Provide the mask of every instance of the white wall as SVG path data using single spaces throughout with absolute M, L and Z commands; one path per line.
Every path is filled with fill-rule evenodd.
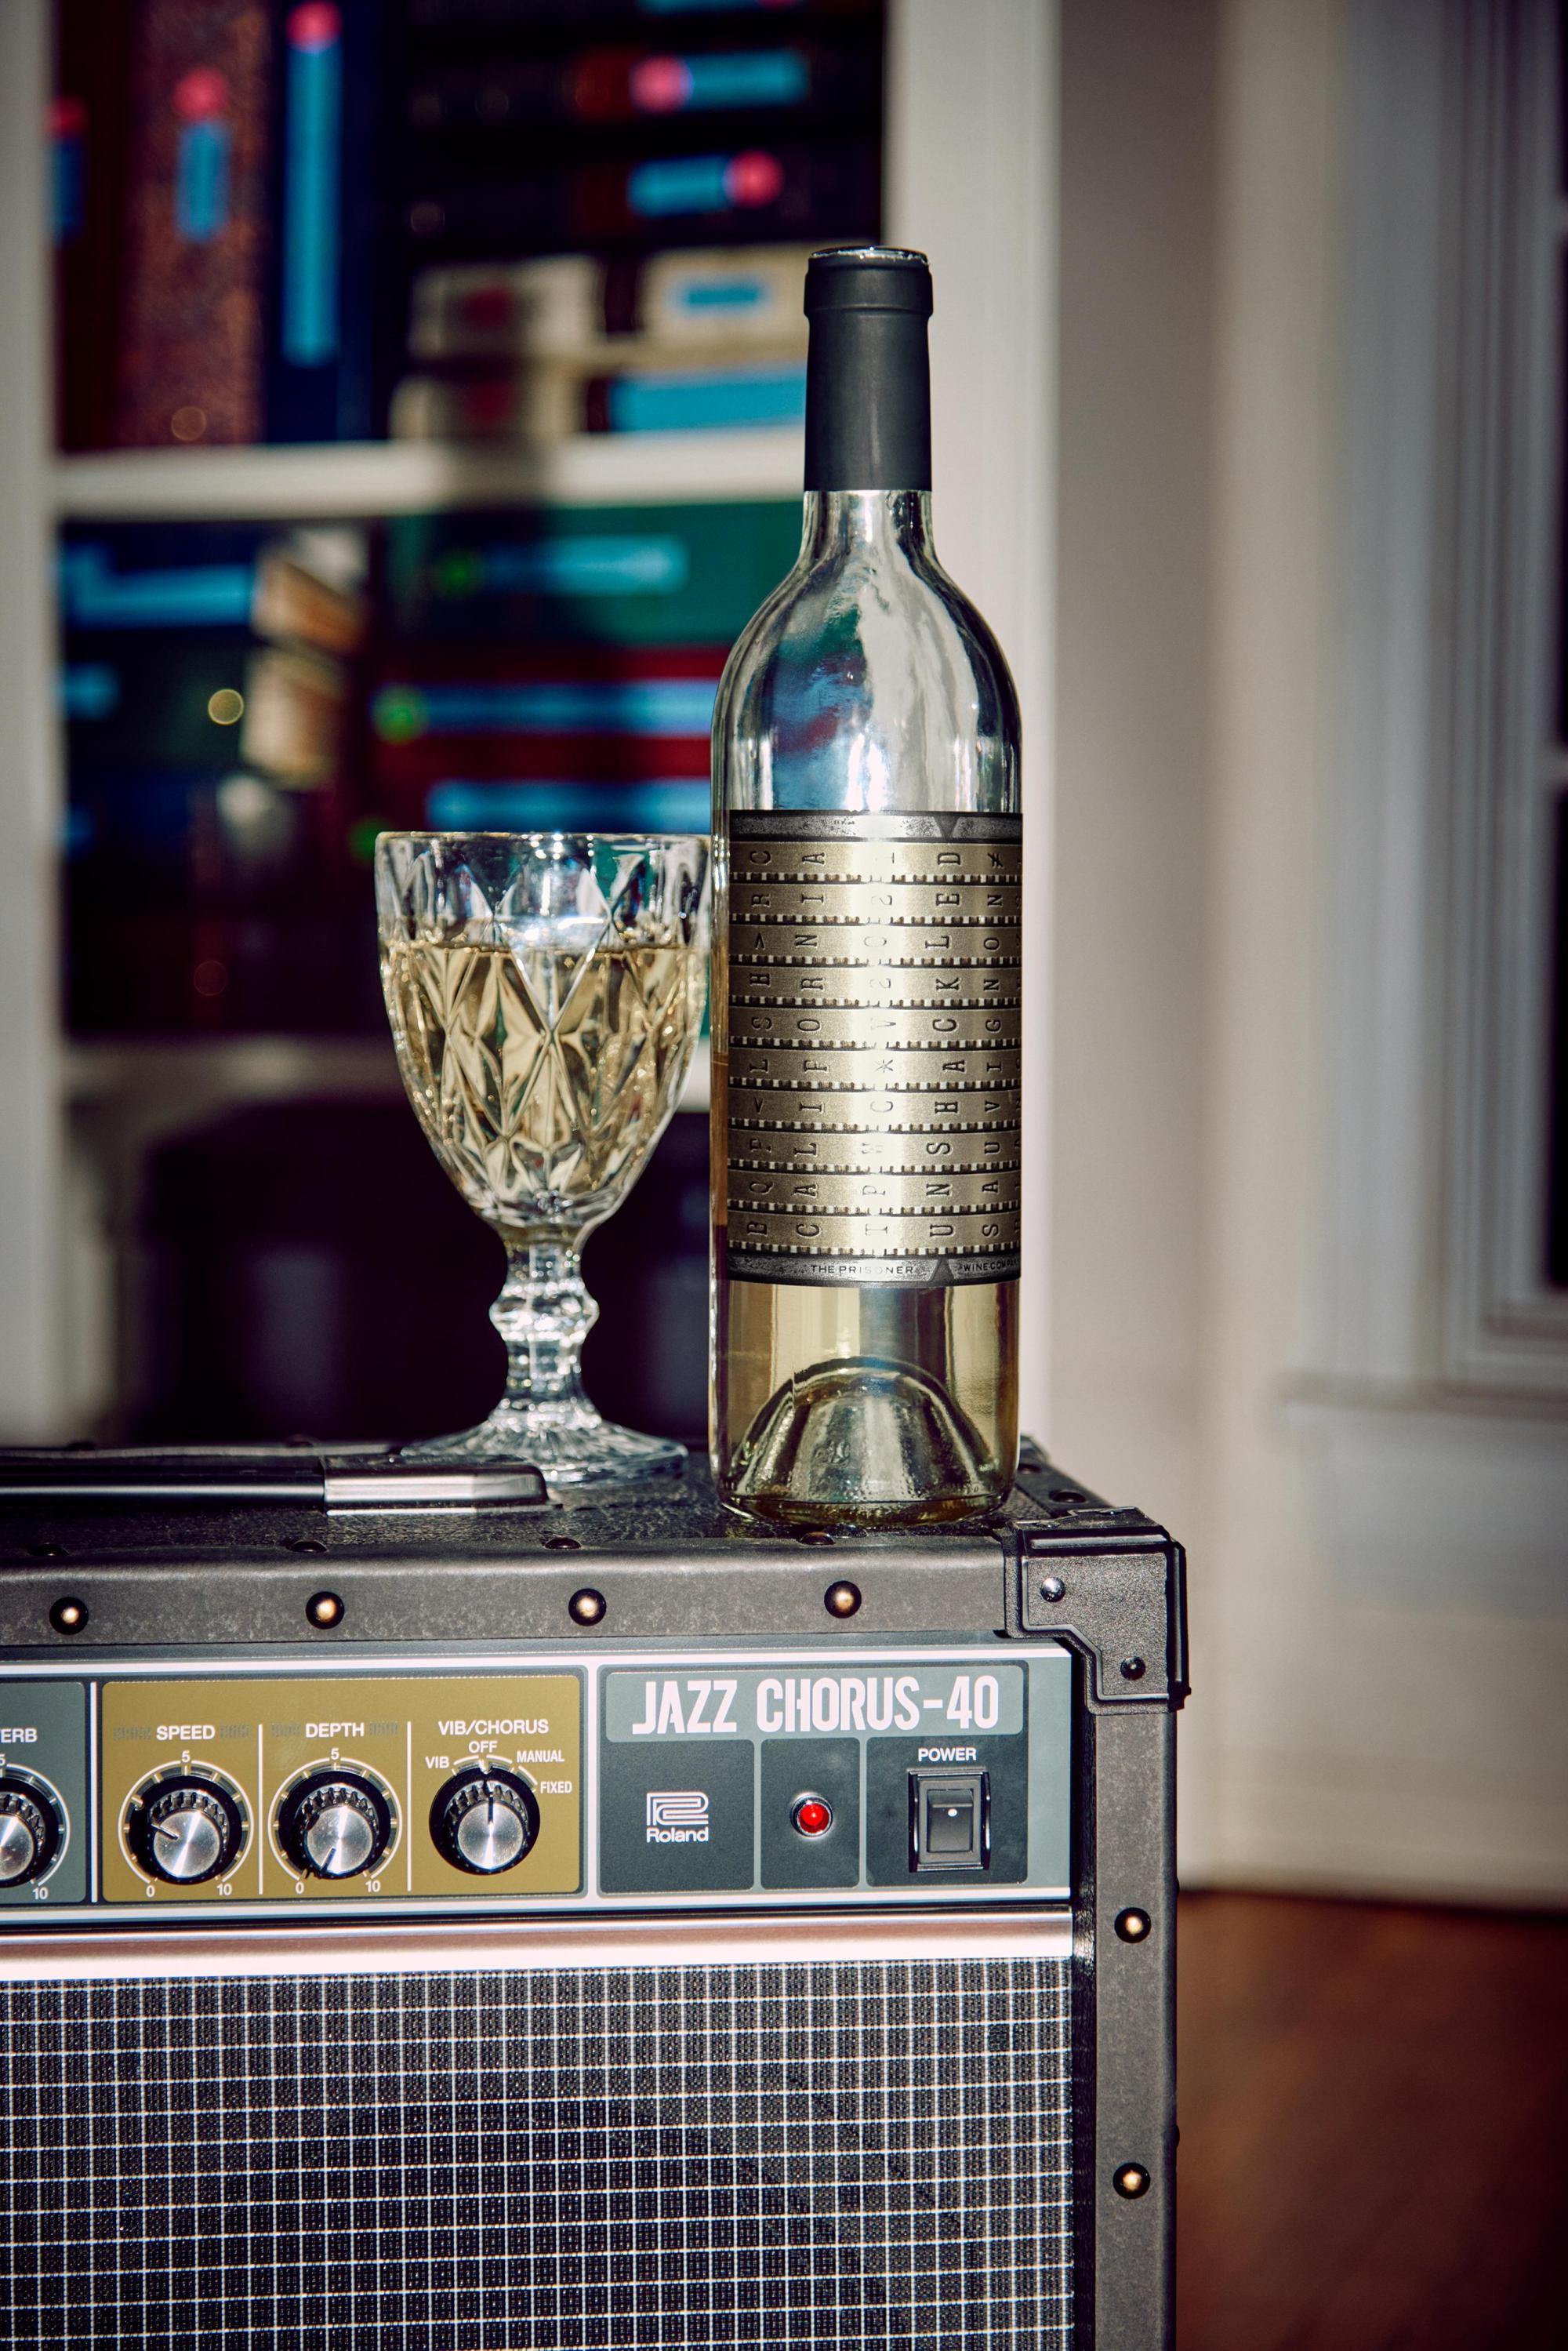
M 1057 875 L 1053 955 L 1052 1448 L 1071 1473 L 1186 1530 L 1195 1522 L 1200 1400 L 1204 914 L 1210 737 L 1215 26 L 1211 0 L 1066 0 L 1062 16 L 1058 603 Z
M 890 14 L 886 235 L 926 253 L 932 261 L 936 309 L 931 331 L 935 529 L 939 558 L 996 631 L 1018 685 L 1023 719 L 1026 905 L 1050 906 L 1053 787 L 1052 466 L 1055 294 L 1056 66 L 1054 0 L 894 0 Z M 1024 941 L 1022 1423 L 1032 1433 L 1045 1427 L 1049 1402 L 1049 934 L 1044 921 L 1030 925 Z
M 1344 350 L 1340 201 L 1349 47 L 1339 0 L 1066 0 L 1064 14 L 1060 607 L 1059 953 L 1054 991 L 1052 1444 L 1076 1475 L 1167 1517 L 1192 1546 L 1195 1692 L 1182 1728 L 1182 1863 L 1185 1878 L 1528 1901 L 1568 1897 L 1568 1610 L 1485 1604 L 1486 1577 L 1423 1580 L 1419 1562 L 1380 1589 L 1345 1575 L 1312 1446 L 1291 1409 L 1314 1313 L 1332 1081 L 1336 685 L 1333 649 Z M 1509 1533 L 1478 1529 L 1478 1571 Z
M 1568 1660 L 1568 1574 L 1552 1613 L 1515 1613 L 1487 1602 L 1488 1553 L 1513 1541 L 1511 1509 L 1477 1534 L 1469 1601 L 1449 1578 L 1409 1579 L 1396 1599 L 1354 1576 L 1316 1500 L 1313 1455 L 1281 1410 L 1326 1272 L 1316 1245 L 1334 1135 L 1324 1128 L 1333 1086 L 1335 781 L 1344 679 L 1335 665 L 1339 537 L 1349 528 L 1342 440 L 1358 351 L 1346 347 L 1349 240 L 1356 225 L 1335 203 L 1363 48 L 1329 0 L 1232 0 L 1226 22 L 1221 177 L 1220 483 L 1210 1038 L 1214 1070 L 1207 1144 L 1212 1353 L 1206 1402 L 1205 1629 L 1217 1695 L 1207 1753 L 1212 1867 L 1225 1875 L 1521 1900 L 1568 1896 L 1568 1715 L 1560 1696 Z M 1417 1480 L 1406 1497 L 1442 1532 L 1441 1495 Z
M 1217 22 L 1213 0 L 1065 0 L 1062 13 L 1056 852 L 1052 1063 L 1051 1450 L 1075 1479 L 1148 1510 L 1190 1544 L 1195 1614 L 1202 1625 L 1207 1556 L 1201 1536 L 1206 1291 L 1204 1249 L 1207 914 L 1212 721 Z M 1183 1827 L 1189 1853 L 1203 1849 L 1194 1749 L 1215 1694 L 1207 1645 L 1198 1650 L 1199 1693 L 1183 1729 Z
M 48 450 L 46 180 L 41 133 L 48 89 L 44 0 L 5 0 L 0 12 L 0 1441 L 39 1441 L 58 1430 L 63 1384 L 57 1227 L 64 1157 L 57 1103 L 57 747 L 49 715 L 53 707 L 50 530 L 45 495 Z

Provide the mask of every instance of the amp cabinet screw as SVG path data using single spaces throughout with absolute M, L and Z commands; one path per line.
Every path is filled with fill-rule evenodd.
M 573 1593 L 568 1604 L 569 1614 L 580 1625 L 588 1625 L 599 1623 L 606 1614 L 607 1604 L 602 1593 L 591 1588 L 585 1587 Z
M 1145 1661 L 1140 1656 L 1133 1656 L 1121 1661 L 1120 1671 L 1123 1677 L 1130 1681 L 1137 1681 L 1143 1677 L 1146 1670 Z
M 862 1604 L 862 1593 L 856 1585 L 848 1582 L 839 1582 L 830 1586 L 824 1595 L 824 1605 L 829 1614 L 840 1619 L 848 1618 L 857 1613 Z
M 1150 2174 L 1144 2166 L 1134 2163 L 1127 2163 L 1118 2167 L 1113 2176 L 1113 2185 L 1118 2195 L 1128 2200 L 1134 2200 L 1145 2194 L 1151 2184 Z
M 1066 1586 L 1062 1578 L 1054 1573 L 1042 1578 L 1040 1587 L 1040 1597 L 1048 1602 L 1056 1603 L 1065 1596 Z
M 306 1614 L 308 1621 L 319 1629 L 331 1629 L 340 1623 L 344 1614 L 344 1604 L 340 1597 L 334 1593 L 322 1591 L 312 1595 L 306 1604 Z

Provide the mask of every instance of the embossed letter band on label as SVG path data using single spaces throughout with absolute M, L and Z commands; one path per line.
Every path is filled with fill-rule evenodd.
M 1019 1275 L 1021 819 L 999 816 L 734 811 L 729 823 L 727 1275 L 731 1280 L 928 1286 L 1011 1280 Z

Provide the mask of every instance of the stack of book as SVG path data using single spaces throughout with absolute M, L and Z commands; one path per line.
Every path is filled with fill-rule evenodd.
M 399 433 L 559 434 L 786 421 L 800 414 L 800 246 L 877 235 L 880 212 L 882 0 L 59 0 L 54 121 L 62 442 L 67 448 L 361 439 Z
M 347 786 L 366 622 L 363 533 L 339 528 L 278 534 L 229 525 L 130 526 L 72 529 L 60 552 L 60 599 L 65 634 L 61 684 L 68 747 L 67 899 L 68 996 L 72 1029 L 85 1035 L 342 1030 L 366 995 L 356 968 L 373 946 L 370 931 L 345 920 Z
M 393 392 L 390 429 L 396 437 L 457 439 L 508 437 L 540 444 L 581 434 L 727 428 L 797 423 L 804 413 L 806 338 L 801 295 L 809 247 L 780 246 L 663 254 L 642 262 L 600 263 L 575 255 L 508 264 L 465 264 L 428 269 L 413 284 L 409 348 L 414 366 Z

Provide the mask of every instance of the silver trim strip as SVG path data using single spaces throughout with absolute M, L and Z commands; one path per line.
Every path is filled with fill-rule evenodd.
M 84 1686 L 88 1736 L 88 1777 L 84 1798 L 87 1813 L 89 1902 L 98 1903 L 101 1891 L 99 1739 L 99 1687 L 96 1680 L 89 1680 Z
M 584 1658 L 585 1684 L 585 1712 L 580 1747 L 580 1773 L 583 1792 L 580 1810 L 580 1897 L 584 1907 L 596 1912 L 600 1899 L 600 1756 L 603 1700 L 604 1668 L 598 1656 Z
M 1072 1921 L 1064 1912 L 1031 1912 L 984 1918 L 926 1916 L 871 1920 L 797 1915 L 743 1923 L 614 1922 L 592 1928 L 495 1925 L 465 1918 L 460 1932 L 395 1928 L 204 1933 L 78 1934 L 27 1938 L 24 1948 L 0 1949 L 0 1982 L 116 1979 L 304 1977 L 329 1974 L 639 1968 L 843 1959 L 1067 1959 L 1072 1952 Z
M 324 1478 L 324 1498 L 328 1512 L 359 1509 L 463 1508 L 475 1509 L 499 1504 L 538 1504 L 547 1499 L 544 1479 L 535 1468 L 488 1468 L 476 1470 L 384 1468 L 365 1476 L 329 1470 Z
M 331 1511 L 346 1509 L 396 1510 L 540 1504 L 548 1499 L 543 1475 L 533 1466 L 413 1468 L 392 1464 L 359 1471 L 315 1468 L 314 1473 L 246 1479 L 213 1476 L 185 1479 L 155 1468 L 120 1476 L 92 1476 L 90 1456 L 84 1457 L 86 1474 L 0 1479 L 0 1509 L 33 1501 L 61 1505 L 160 1504 L 170 1510 L 235 1505 L 251 1507 L 297 1505 Z
M 324 1928 L 350 1925 L 367 1913 L 390 1925 L 410 1920 L 455 1922 L 504 1911 L 500 1924 L 536 1919 L 619 1919 L 646 1914 L 666 1914 L 723 1922 L 762 1915 L 810 1899 L 809 1890 L 752 1888 L 736 1892 L 601 1895 L 582 1891 L 530 1896 L 476 1895 L 448 1899 L 386 1894 L 335 1899 L 329 1896 L 265 1897 L 244 1895 L 246 1921 L 298 1918 L 307 1911 Z M 930 1888 L 915 1884 L 836 1888 L 824 1896 L 823 1908 L 858 1914 L 918 1912 L 930 1901 Z M 994 1908 L 1012 1901 L 1069 1902 L 1072 1890 L 1065 1884 L 1009 1882 L 999 1886 L 947 1886 L 944 1901 L 967 1911 Z M 140 1904 L 99 1902 L 89 1910 L 86 1905 L 57 1905 L 53 1916 L 116 1928 L 149 1916 Z M 191 1927 L 219 1925 L 235 1916 L 233 1901 L 214 1899 L 204 1904 L 188 1898 L 162 1906 L 160 1921 L 175 1914 Z M 30 1935 L 43 1920 L 42 1910 L 20 1907 L 0 1911 L 0 1947 L 10 1935 Z

